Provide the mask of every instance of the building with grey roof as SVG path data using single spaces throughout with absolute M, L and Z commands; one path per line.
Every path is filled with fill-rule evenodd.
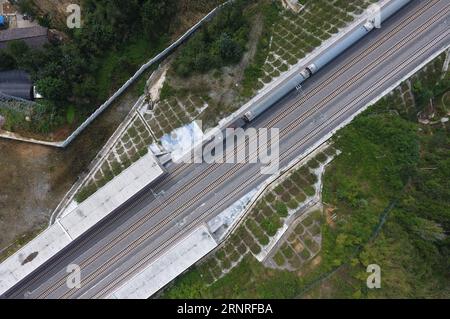
M 0 31 L 0 49 L 6 48 L 8 43 L 14 41 L 21 40 L 25 42 L 29 47 L 35 48 L 39 48 L 48 42 L 48 28 L 40 26 L 32 26 L 34 27 L 20 28 L 14 28 Z
M 27 72 L 19 70 L 13 70 L 11 71 L 4 71 L 0 72 L 0 93 L 9 96 L 27 100 L 33 100 L 33 84 L 29 75 Z

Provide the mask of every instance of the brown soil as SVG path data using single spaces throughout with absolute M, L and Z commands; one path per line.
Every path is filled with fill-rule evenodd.
M 333 214 L 335 210 L 335 208 L 326 208 L 326 221 L 328 225 L 332 228 L 336 227 L 335 226 L 335 223 L 333 219 L 332 218 Z
M 67 16 L 66 9 L 69 4 L 80 4 L 82 0 L 60 0 L 56 1 L 52 0 L 32 0 L 31 3 L 36 11 L 40 15 L 44 15 L 48 14 L 51 18 L 52 22 L 57 25 L 64 26 L 66 21 Z
M 17 249 L 46 227 L 52 212 L 59 202 L 74 183 L 83 171 L 87 170 L 89 164 L 129 111 L 137 99 L 138 95 L 136 83 L 92 124 L 66 149 L 62 150 L 54 148 L 0 139 L 0 260 Z M 180 0 L 181 12 L 177 17 L 172 32 L 174 39 L 178 37 L 213 8 L 224 1 L 220 0 L 191 2 L 187 0 Z M 55 6 L 50 0 L 33 0 L 35 5 L 40 6 L 40 13 L 51 12 L 59 12 L 55 18 L 57 22 L 63 21 L 64 15 L 61 10 L 68 1 L 64 1 Z M 69 134 L 69 128 L 63 128 L 46 137 L 55 140 L 62 139 Z
M 64 126 L 55 131 L 52 135 L 52 140 L 57 141 L 62 141 L 66 139 L 74 130 L 75 129 L 68 126 Z
M 304 249 L 304 247 L 300 242 L 296 244 L 294 248 L 294 249 L 297 254 L 303 251 Z
M 194 1 L 190 0 L 178 0 L 178 12 L 181 12 L 183 14 L 178 14 L 173 18 L 175 19 L 171 27 L 170 31 L 172 40 L 175 40 L 184 33 L 191 27 L 194 25 L 208 13 L 213 9 L 219 5 L 225 2 L 225 0 L 198 0 Z
M 51 213 L 65 194 L 75 182 L 80 173 L 87 169 L 89 164 L 129 111 L 137 99 L 136 89 L 132 88 L 86 129 L 68 148 L 63 150 L 54 148 L 0 139 L 0 254 L 15 241 L 20 242 L 30 234 L 40 230 L 48 223 Z

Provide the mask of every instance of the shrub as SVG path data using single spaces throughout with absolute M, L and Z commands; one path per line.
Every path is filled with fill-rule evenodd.
M 310 186 L 309 186 L 305 188 L 304 191 L 307 196 L 310 197 L 314 195 L 315 195 L 315 191 L 314 187 Z
M 278 230 L 281 226 L 281 221 L 279 216 L 277 215 L 273 215 L 268 218 L 264 219 L 261 224 L 261 226 L 266 232 L 269 236 L 274 236 Z
M 287 205 L 290 209 L 294 209 L 298 207 L 298 204 L 296 200 L 294 199 L 293 199 L 289 201 Z
M 174 96 L 175 96 L 176 92 L 176 91 L 170 84 L 165 81 L 162 88 L 161 89 L 160 96 L 160 100 L 162 101 Z
M 308 161 L 307 165 L 309 168 L 314 169 L 318 168 L 320 164 L 319 163 L 317 160 L 313 159 L 312 159 Z
M 248 38 L 249 28 L 249 23 L 243 12 L 247 2 L 243 0 L 238 0 L 224 7 L 214 19 L 195 34 L 181 50 L 174 62 L 174 68 L 176 73 L 180 76 L 186 77 L 194 73 L 204 73 L 210 70 L 239 62 L 245 50 L 245 46 Z
M 277 202 L 275 206 L 276 210 L 277 213 L 282 217 L 286 217 L 288 214 L 288 210 L 285 204 L 281 202 Z
M 80 190 L 75 197 L 75 199 L 78 203 L 82 203 L 84 201 L 97 191 L 97 188 L 95 184 L 93 183 L 91 183 L 84 187 L 80 189 Z

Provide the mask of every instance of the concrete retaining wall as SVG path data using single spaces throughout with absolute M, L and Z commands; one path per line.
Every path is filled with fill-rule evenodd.
M 63 141 L 56 142 L 44 141 L 23 137 L 13 133 L 7 132 L 0 133 L 0 137 L 15 140 L 37 144 L 62 148 L 66 147 L 89 125 L 105 110 L 126 90 L 148 69 L 153 65 L 159 62 L 165 58 L 170 54 L 178 47 L 182 44 L 196 31 L 206 22 L 212 19 L 223 6 L 227 5 L 231 1 L 228 1 L 223 4 L 215 8 L 204 17 L 173 43 L 145 64 L 141 66 L 139 70 L 124 84 L 104 103 L 93 113 L 68 137 Z

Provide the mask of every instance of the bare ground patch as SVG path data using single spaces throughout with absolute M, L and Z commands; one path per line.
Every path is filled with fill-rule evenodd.
M 0 260 L 13 251 L 7 248 L 17 248 L 32 238 L 47 225 L 51 213 L 82 172 L 87 169 L 89 164 L 106 141 L 125 117 L 134 104 L 137 97 L 137 90 L 133 87 L 124 95 L 81 134 L 68 148 L 64 150 L 7 140 L 0 138 Z

